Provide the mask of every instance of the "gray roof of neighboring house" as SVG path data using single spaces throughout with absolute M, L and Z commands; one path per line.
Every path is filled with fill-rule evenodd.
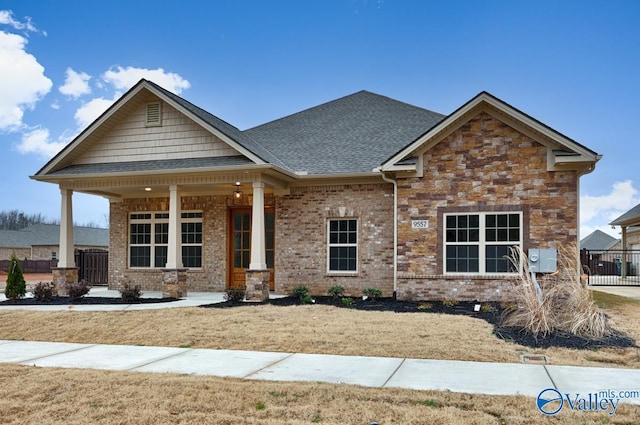
M 584 249 L 592 251 L 605 251 L 609 249 L 619 241 L 619 240 L 599 230 L 596 230 L 584 238 L 580 242 L 580 249 Z
M 444 115 L 366 91 L 362 91 L 294 114 L 244 131 L 284 162 L 291 171 L 312 174 L 322 174 L 368 172 L 381 165 L 391 155 L 414 141 L 442 120 Z
M 35 224 L 17 231 L 9 230 L 0 230 L 0 247 L 7 248 L 28 248 L 39 245 L 50 245 L 55 246 L 59 245 L 60 225 L 44 224 Z M 109 229 L 94 228 L 74 226 L 74 245 L 101 247 L 108 247 L 109 243 Z
M 636 225 L 640 223 L 640 203 L 628 211 L 611 222 L 610 225 L 630 225 L 628 224 Z

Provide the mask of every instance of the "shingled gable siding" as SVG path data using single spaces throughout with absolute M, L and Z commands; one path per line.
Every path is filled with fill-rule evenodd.
M 398 295 L 399 299 L 466 300 L 508 300 L 513 298 L 513 277 L 486 278 L 443 275 L 443 256 L 442 225 L 444 213 L 468 211 L 523 211 L 523 248 L 550 248 L 577 242 L 577 173 L 573 171 L 547 172 L 546 148 L 485 113 L 481 113 L 424 154 L 424 178 L 399 179 L 398 184 L 399 207 L 398 280 Z M 411 229 L 411 220 L 429 220 L 429 229 Z
M 371 287 L 381 289 L 386 297 L 393 294 L 393 187 L 389 184 L 355 184 L 349 185 L 303 187 L 293 187 L 289 195 L 276 197 L 276 241 L 275 278 L 276 292 L 290 294 L 296 286 L 305 285 L 313 295 L 326 295 L 329 288 L 335 285 L 343 286 L 347 295 L 362 296 L 362 289 Z M 327 221 L 333 218 L 356 218 L 358 222 L 358 274 L 327 274 Z
M 207 157 L 231 156 L 240 154 L 224 142 L 205 130 L 178 111 L 167 104 L 163 105 L 162 109 L 163 117 L 161 126 L 146 126 L 146 103 L 141 103 L 134 111 L 103 136 L 99 145 L 83 155 L 75 164 L 91 164 L 100 163 L 158 160 Z
M 232 197 L 220 196 L 204 196 L 200 197 L 182 197 L 182 210 L 203 210 L 203 264 L 202 269 L 193 269 L 188 271 L 188 291 L 224 291 L 226 286 L 227 274 L 226 254 L 227 250 L 227 206 Z M 131 212 L 147 212 L 168 211 L 169 198 L 146 198 L 142 199 L 128 199 L 118 203 L 110 203 L 110 239 L 109 272 L 109 289 L 118 289 L 120 284 L 128 282 L 141 285 L 142 290 L 161 290 L 162 284 L 162 273 L 159 269 L 139 270 L 128 269 L 128 217 Z

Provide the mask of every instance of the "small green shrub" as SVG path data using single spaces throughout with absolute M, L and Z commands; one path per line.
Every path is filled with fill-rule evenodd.
M 492 305 L 488 304 L 483 304 L 480 309 L 481 312 L 486 313 L 492 312 L 493 310 L 494 309 Z
M 21 267 L 15 254 L 12 254 L 9 267 L 9 271 L 6 282 L 5 295 L 9 300 L 15 300 L 23 298 L 26 293 L 26 284 Z
M 51 282 L 39 282 L 34 286 L 33 291 L 34 298 L 39 302 L 46 302 L 51 301 L 55 289 L 55 285 Z
M 295 287 L 293 292 L 300 300 L 306 296 L 307 296 L 309 291 L 307 287 L 305 286 L 298 286 L 296 287 Z
M 345 291 L 344 287 L 343 287 L 339 285 L 335 285 L 337 286 L 333 286 L 328 290 L 328 294 L 332 296 L 333 299 L 338 299 L 342 297 Z
M 458 303 L 458 302 L 454 300 L 444 300 L 443 302 L 442 300 L 442 305 L 446 307 L 453 307 L 459 304 Z
M 315 302 L 315 300 L 309 295 L 305 295 L 304 297 L 300 298 L 300 303 L 303 304 L 311 304 Z
M 364 296 L 365 296 L 372 299 L 373 300 L 377 300 L 381 298 L 382 298 L 382 292 L 380 289 L 374 288 L 365 288 L 362 292 Z
M 134 303 L 139 302 L 142 294 L 141 290 L 139 285 L 132 286 L 126 283 L 125 283 L 119 291 L 121 295 L 122 300 L 129 303 Z
M 433 304 L 429 303 L 423 303 L 418 306 L 419 311 L 420 310 L 431 310 L 433 308 Z
M 238 302 L 243 300 L 245 296 L 245 289 L 239 288 L 227 288 L 224 295 L 224 299 L 228 301 L 233 301 Z
M 81 299 L 85 295 L 89 293 L 91 286 L 83 280 L 79 282 L 74 282 L 66 283 L 66 287 L 69 295 L 70 301 L 75 301 Z
M 345 297 L 341 299 L 341 301 L 342 305 L 346 307 L 350 307 L 353 303 L 353 299 L 349 297 Z

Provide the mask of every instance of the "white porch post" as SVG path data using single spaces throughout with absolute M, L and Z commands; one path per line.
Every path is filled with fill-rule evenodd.
M 178 269 L 183 267 L 181 245 L 181 229 L 180 225 L 181 209 L 181 201 L 178 185 L 171 185 L 169 188 L 170 192 L 169 207 L 168 249 L 167 258 L 167 262 L 165 268 L 170 269 Z
M 58 268 L 71 268 L 76 267 L 75 262 L 74 247 L 72 199 L 73 191 L 68 189 L 61 189 L 61 212 L 59 249 L 60 249 Z
M 265 186 L 264 182 L 253 182 L 253 198 L 252 213 L 251 234 L 250 257 L 250 261 L 249 270 L 267 270 L 265 246 L 265 233 L 264 210 L 264 190 Z

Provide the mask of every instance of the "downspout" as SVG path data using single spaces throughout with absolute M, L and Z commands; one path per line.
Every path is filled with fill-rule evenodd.
M 393 179 L 387 177 L 382 171 L 379 167 L 377 170 L 381 172 L 381 176 L 384 181 L 392 184 L 394 189 L 394 205 L 393 234 L 394 232 L 393 240 L 394 244 L 393 245 L 393 298 L 396 299 L 397 293 L 397 260 L 398 248 L 397 250 L 398 242 L 398 196 L 397 181 Z

